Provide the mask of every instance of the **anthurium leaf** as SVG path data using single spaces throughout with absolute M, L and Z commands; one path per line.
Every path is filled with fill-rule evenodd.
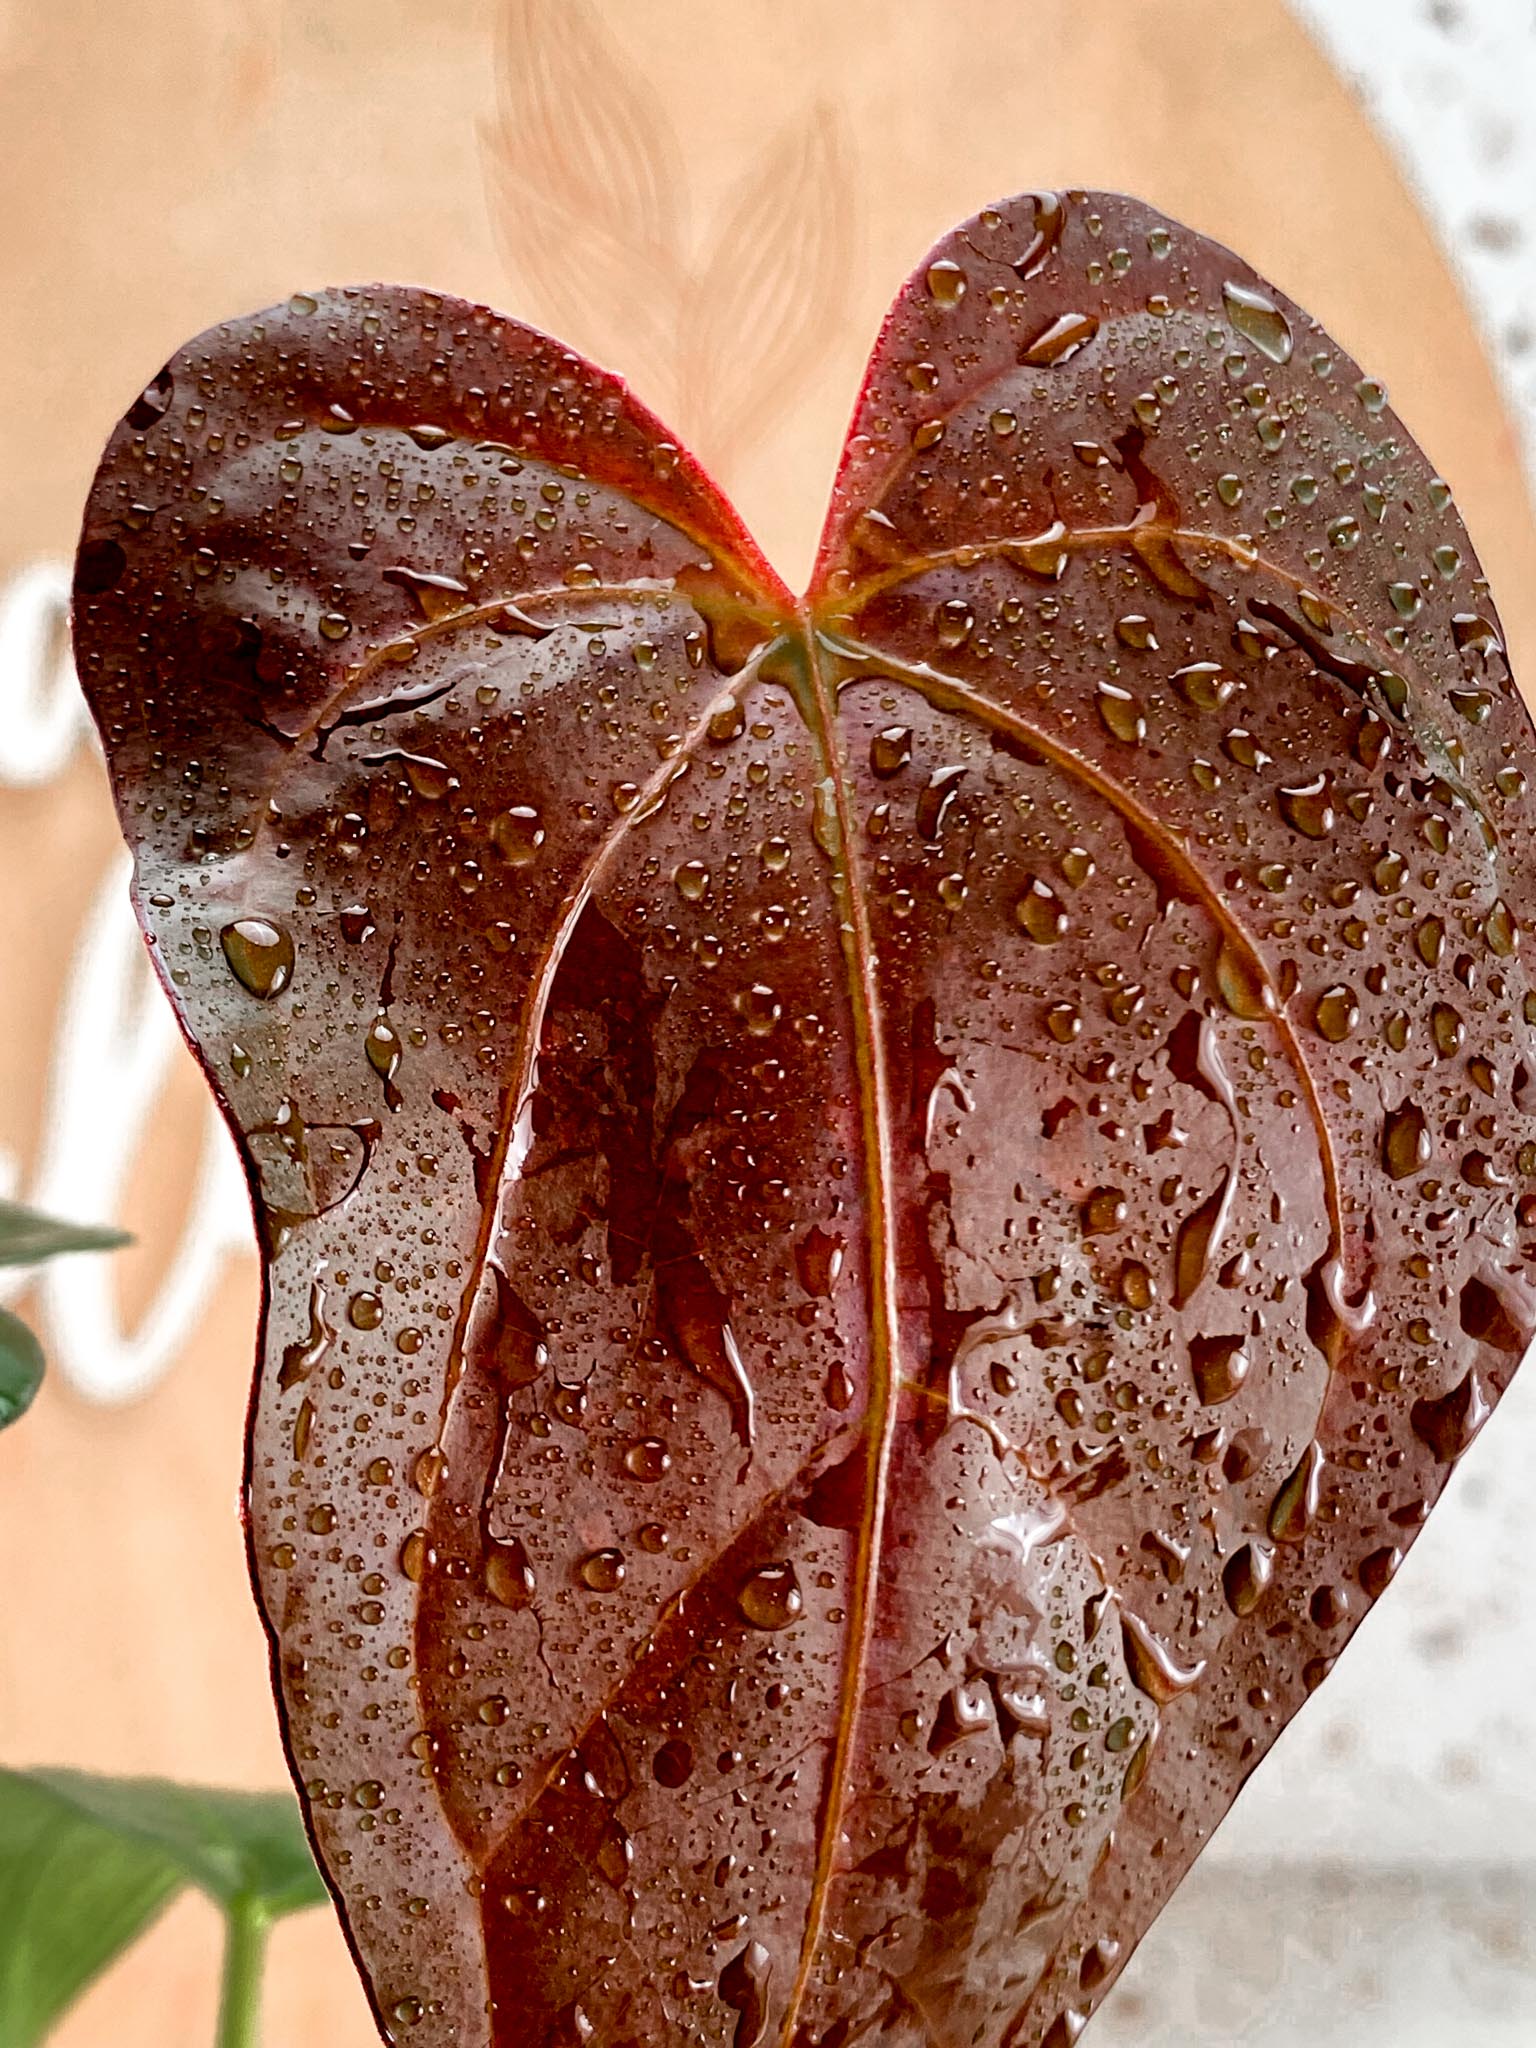
M 70 1253 L 118 1248 L 130 1241 L 125 1233 L 111 1228 L 79 1225 L 64 1222 L 10 1201 L 0 1200 L 0 1266 L 28 1265 Z
M 161 974 L 242 1145 L 265 1232 L 268 1282 L 247 1467 L 253 1559 L 295 1771 L 386 2033 L 436 2048 L 696 2043 L 1064 2048 L 1253 1768 L 1379 1596 L 1536 1325 L 1522 1180 L 1536 1136 L 1536 1017 L 1519 920 L 1532 892 L 1531 733 L 1465 528 L 1378 386 L 1238 258 L 1130 200 L 1078 193 L 1008 201 L 948 236 L 900 294 L 869 365 L 810 592 L 791 596 L 696 467 L 614 378 L 489 309 L 401 287 L 308 294 L 189 343 L 129 408 L 95 481 L 77 567 L 76 636 Z
M 29 1407 L 44 1377 L 45 1361 L 41 1345 L 29 1327 L 9 1311 L 0 1308 L 0 1430 L 16 1421 Z

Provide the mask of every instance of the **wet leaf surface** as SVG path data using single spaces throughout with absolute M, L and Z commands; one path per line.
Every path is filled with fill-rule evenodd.
M 966 223 L 919 267 L 876 346 L 808 597 L 791 598 L 704 477 L 612 377 L 489 310 L 400 288 L 326 292 L 201 336 L 155 378 L 111 441 L 80 548 L 76 631 L 160 972 L 244 1145 L 266 1235 L 268 1289 L 247 1473 L 254 1565 L 296 1778 L 387 2035 L 441 2045 L 1067 2044 L 1242 1783 L 1380 1593 L 1530 1337 L 1536 1047 L 1519 924 L 1530 895 L 1529 730 L 1466 531 L 1378 387 L 1238 259 L 1128 200 L 1030 194 Z

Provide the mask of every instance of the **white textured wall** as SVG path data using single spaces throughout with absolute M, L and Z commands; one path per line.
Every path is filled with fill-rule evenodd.
M 1536 482 L 1536 0 L 1288 0 L 1293 10 L 1357 89 L 1392 148 L 1459 271 L 1522 421 L 1528 473 Z

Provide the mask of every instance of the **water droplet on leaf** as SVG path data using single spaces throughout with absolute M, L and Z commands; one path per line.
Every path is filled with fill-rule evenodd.
M 225 926 L 220 933 L 222 950 L 233 974 L 245 989 L 260 1000 L 272 1000 L 288 986 L 296 958 L 292 938 L 284 928 L 260 917 L 245 917 Z

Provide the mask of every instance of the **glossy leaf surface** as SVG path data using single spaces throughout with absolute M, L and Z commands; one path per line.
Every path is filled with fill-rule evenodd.
M 808 597 L 787 594 L 707 481 L 612 377 L 486 308 L 390 287 L 309 296 L 199 338 L 147 387 L 113 438 L 89 506 L 79 563 L 76 630 L 160 971 L 245 1148 L 268 1244 L 268 1291 L 247 1472 L 254 1562 L 291 1753 L 319 1848 L 391 2039 L 524 2048 L 1070 2042 L 1235 1792 L 1383 1587 L 1527 1343 L 1535 1048 L 1519 924 L 1530 886 L 1529 732 L 1465 530 L 1382 395 L 1298 310 L 1226 252 L 1120 197 L 1028 195 L 964 224 L 905 288 L 874 351 Z
M 186 1883 L 195 1884 L 227 1911 L 253 1911 L 269 1919 L 317 1903 L 325 1897 L 292 1800 L 288 1794 L 252 1794 L 183 1786 L 159 1780 L 107 1778 L 69 1770 L 0 1771 L 0 2036 L 10 2048 L 32 2048 L 85 1986 L 146 1928 Z

